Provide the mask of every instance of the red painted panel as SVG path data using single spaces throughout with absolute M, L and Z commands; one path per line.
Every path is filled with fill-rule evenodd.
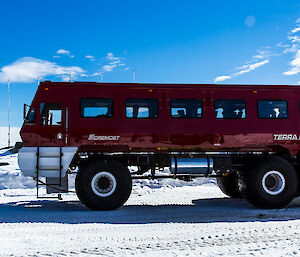
M 269 151 L 279 146 L 288 149 L 295 155 L 300 147 L 300 140 L 274 140 L 274 134 L 285 134 L 300 135 L 300 115 L 299 110 L 300 90 L 298 86 L 229 85 L 147 84 L 115 84 L 83 82 L 66 83 L 61 82 L 42 82 L 39 87 L 32 103 L 32 107 L 36 110 L 36 117 L 35 124 L 23 124 L 21 135 L 25 146 L 54 146 L 65 145 L 83 147 L 87 149 L 99 149 L 99 151 L 168 151 L 177 150 L 190 151 L 213 150 L 240 151 Z M 158 118 L 148 119 L 130 119 L 125 117 L 125 101 L 129 98 L 156 98 L 159 103 L 159 113 Z M 112 118 L 80 118 L 80 98 L 104 98 L 112 98 L 114 102 Z M 216 119 L 214 115 L 214 101 L 219 99 L 242 99 L 246 101 L 247 115 L 246 119 Z M 177 98 L 203 99 L 203 117 L 198 119 L 194 118 L 172 118 L 170 114 L 170 101 Z M 257 101 L 262 99 L 279 100 L 288 100 L 289 115 L 288 119 L 259 119 L 257 113 Z M 62 125 L 57 127 L 45 126 L 41 124 L 39 114 L 40 103 L 61 103 L 63 110 L 63 120 Z M 66 134 L 66 107 L 69 111 L 68 132 Z M 105 140 L 102 136 L 119 136 L 118 140 Z M 63 133 L 63 139 L 59 141 L 56 137 L 58 133 Z M 91 134 L 97 137 L 93 137 L 101 140 L 88 140 Z M 64 140 L 67 135 L 68 141 Z

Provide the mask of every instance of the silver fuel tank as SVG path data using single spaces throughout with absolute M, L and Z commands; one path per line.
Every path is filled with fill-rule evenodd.
M 182 174 L 197 174 L 208 175 L 212 173 L 213 167 L 213 159 L 211 158 L 206 157 L 202 158 L 181 158 L 173 157 L 171 160 L 171 168 L 170 170 L 171 174 L 177 175 Z

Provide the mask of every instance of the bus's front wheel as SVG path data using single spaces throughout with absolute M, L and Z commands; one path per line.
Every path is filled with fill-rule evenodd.
M 124 204 L 130 196 L 132 188 L 132 181 L 130 173 L 127 167 L 116 161 L 110 160 L 99 161 L 95 161 L 87 165 L 80 169 L 76 177 L 75 183 L 76 193 L 81 202 L 90 209 L 95 210 L 104 211 L 116 209 Z

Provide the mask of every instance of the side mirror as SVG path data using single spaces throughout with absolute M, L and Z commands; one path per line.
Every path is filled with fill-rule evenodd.
M 26 120 L 28 113 L 28 112 L 31 107 L 32 106 L 30 106 L 26 104 L 24 104 L 23 111 L 23 120 Z M 28 111 L 27 108 L 27 107 L 29 107 Z
M 23 113 L 23 120 L 27 119 L 26 118 L 27 110 L 27 106 L 28 105 L 24 104 Z

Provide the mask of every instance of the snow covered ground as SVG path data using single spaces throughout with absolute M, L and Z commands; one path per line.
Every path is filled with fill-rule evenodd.
M 35 187 L 33 181 L 29 178 L 22 176 L 18 167 L 16 155 L 0 150 L 0 162 L 9 162 L 10 166 L 0 166 L 0 256 L 89 256 L 93 255 L 116 256 L 125 256 L 129 255 L 138 256 L 230 256 L 234 255 L 249 256 L 294 256 L 300 255 L 300 199 L 295 199 L 287 208 L 279 210 L 259 210 L 250 205 L 244 200 L 236 200 L 227 198 L 218 188 L 213 179 L 199 179 L 191 183 L 171 180 L 156 181 L 135 181 L 132 194 L 128 202 L 121 208 L 115 211 L 103 212 L 90 211 L 79 202 L 75 194 L 63 195 L 63 200 L 35 199 Z M 71 182 L 71 188 L 74 189 L 74 176 Z

